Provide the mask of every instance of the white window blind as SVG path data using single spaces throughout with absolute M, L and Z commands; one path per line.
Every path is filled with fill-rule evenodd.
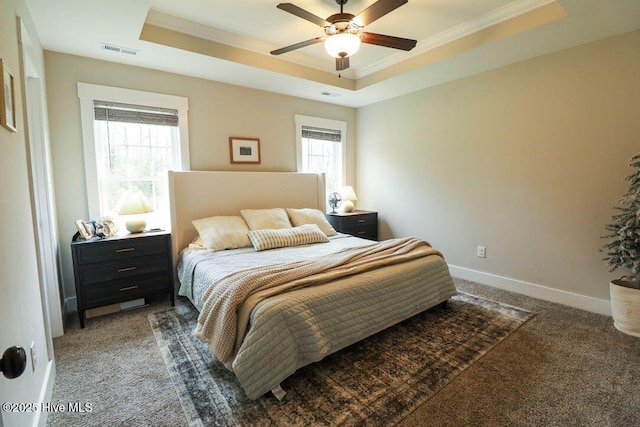
M 114 121 L 126 123 L 134 123 L 155 125 L 178 126 L 178 110 L 155 107 L 143 106 L 121 103 L 98 101 L 94 101 L 94 120 Z
M 118 202 L 125 191 L 136 190 L 145 195 L 151 203 L 155 212 L 149 220 L 150 225 L 167 227 L 169 221 L 167 170 L 175 169 L 176 161 L 173 156 L 179 143 L 178 111 L 174 109 L 101 101 L 94 101 L 94 126 L 97 163 L 98 185 L 101 215 L 115 216 Z
M 341 130 L 337 129 L 324 128 L 302 125 L 302 132 L 301 146 L 302 154 L 302 171 L 319 173 L 324 172 L 326 175 L 326 187 L 328 192 L 338 191 L 342 185 L 343 178 L 342 175 L 342 155 L 343 151 L 342 142 L 343 136 Z

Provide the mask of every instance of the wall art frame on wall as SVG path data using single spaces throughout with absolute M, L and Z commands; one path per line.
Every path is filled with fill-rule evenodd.
M 260 138 L 236 137 L 229 137 L 230 151 L 230 164 L 261 164 L 260 149 Z
M 15 98 L 15 85 L 13 76 L 5 61 L 0 59 L 1 70 L 0 79 L 0 124 L 6 128 L 13 132 L 17 132 L 16 123 Z

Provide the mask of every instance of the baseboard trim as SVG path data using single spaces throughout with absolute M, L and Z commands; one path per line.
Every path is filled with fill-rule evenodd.
M 44 381 L 39 398 L 38 407 L 42 409 L 44 403 L 52 401 L 53 388 L 54 386 L 56 369 L 54 360 L 50 360 L 47 364 Z M 34 427 L 45 427 L 47 423 L 48 415 L 47 411 L 40 410 L 36 412 L 33 424 Z
M 600 314 L 611 316 L 610 300 L 604 300 L 570 292 L 505 277 L 453 265 L 448 266 L 452 276 L 463 279 L 473 281 L 490 286 L 544 300 L 557 303 Z
M 77 299 L 74 295 L 73 297 L 65 298 L 64 311 L 65 317 L 68 313 L 72 312 L 77 311 Z

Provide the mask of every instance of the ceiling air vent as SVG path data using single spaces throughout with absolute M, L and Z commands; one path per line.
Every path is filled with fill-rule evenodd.
M 101 43 L 102 50 L 118 53 L 128 54 L 129 55 L 135 56 L 141 51 L 133 49 L 114 45 L 105 43 Z

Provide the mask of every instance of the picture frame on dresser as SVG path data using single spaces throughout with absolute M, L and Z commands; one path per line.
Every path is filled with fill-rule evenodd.
M 81 237 L 86 240 L 92 238 L 93 234 L 90 228 L 87 227 L 87 223 L 83 220 L 76 220 L 75 223 L 76 228 L 80 236 Z

